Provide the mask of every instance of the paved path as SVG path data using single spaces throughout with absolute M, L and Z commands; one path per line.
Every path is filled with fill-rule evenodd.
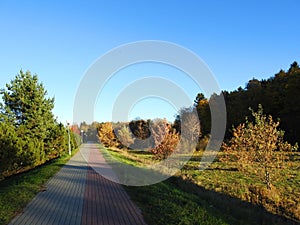
M 36 225 L 40 224 L 47 225 L 63 225 L 67 224 L 72 225 L 80 224 L 85 225 L 113 225 L 118 224 L 123 225 L 127 224 L 134 225 L 140 225 L 145 224 L 140 211 L 131 200 L 121 185 L 106 179 L 103 177 L 110 176 L 115 180 L 118 178 L 114 175 L 110 166 L 106 163 L 95 144 L 86 144 L 81 147 L 79 152 L 73 157 L 69 161 L 54 177 L 50 179 L 46 185 L 46 190 L 38 194 L 27 206 L 21 214 L 12 220 L 10 224 L 32 224 Z M 99 175 L 99 172 L 105 176 Z

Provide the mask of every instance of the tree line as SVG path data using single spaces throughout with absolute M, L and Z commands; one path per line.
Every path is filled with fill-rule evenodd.
M 152 152 L 155 158 L 164 159 L 173 153 L 179 142 L 182 149 L 191 150 L 204 150 L 210 137 L 211 122 L 210 107 L 217 102 L 217 98 L 224 96 L 227 112 L 227 127 L 224 141 L 222 146 L 223 156 L 219 159 L 226 162 L 235 162 L 239 170 L 244 170 L 248 166 L 256 166 L 258 175 L 262 177 L 268 189 L 271 189 L 271 182 L 275 176 L 274 172 L 283 165 L 285 161 L 289 160 L 289 152 L 298 150 L 298 145 L 300 129 L 300 105 L 299 101 L 300 93 L 300 67 L 295 61 L 286 72 L 282 70 L 273 77 L 260 81 L 254 78 L 248 82 L 244 88 L 239 88 L 233 92 L 224 91 L 219 95 L 214 93 L 208 100 L 201 92 L 197 96 L 192 107 L 181 109 L 173 123 L 161 119 L 149 120 L 137 120 L 126 123 L 112 123 L 110 122 L 100 123 L 97 128 L 97 133 L 101 143 L 108 147 L 112 147 L 142 149 L 147 148 L 149 152 Z M 193 138 L 198 138 L 196 147 L 191 145 Z M 196 122 L 195 115 L 197 115 L 199 124 Z M 189 139 L 189 143 L 184 141 Z
M 236 90 L 230 92 L 226 91 L 222 91 L 225 101 L 227 113 L 227 126 L 226 139 L 230 138 L 232 134 L 232 128 L 236 127 L 244 121 L 245 117 L 248 117 L 251 121 L 251 111 L 249 111 L 249 107 L 256 111 L 258 110 L 258 106 L 262 105 L 265 113 L 272 116 L 274 118 L 280 120 L 280 128 L 285 131 L 285 139 L 290 142 L 295 143 L 300 141 L 300 71 L 298 63 L 294 62 L 287 71 L 281 70 L 273 76 L 267 79 L 260 80 L 253 78 L 252 80 L 248 81 L 244 88 L 240 87 Z M 195 106 L 197 110 L 202 127 L 202 133 L 205 135 L 210 133 L 210 113 L 209 104 L 211 104 L 218 95 L 214 94 L 208 99 L 200 92 L 195 99 Z
M 54 98 L 48 98 L 46 89 L 39 80 L 37 75 L 32 75 L 30 71 L 24 72 L 21 70 L 19 74 L 4 87 L 0 91 L 2 98 L 0 105 L 0 180 L 11 175 L 27 170 L 44 163 L 50 160 L 61 156 L 68 152 L 68 129 L 61 123 L 57 122 L 52 112 L 54 105 Z M 73 149 L 77 148 L 78 136 L 70 131 L 71 147 Z

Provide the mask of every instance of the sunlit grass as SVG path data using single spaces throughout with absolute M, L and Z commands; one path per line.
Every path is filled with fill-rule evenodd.
M 142 210 L 143 216 L 148 224 L 168 225 L 177 224 L 208 224 L 206 225 L 214 224 L 218 225 L 227 224 L 235 220 L 231 217 L 223 214 L 196 195 L 191 193 L 187 193 L 174 185 L 172 179 L 167 180 L 156 184 L 137 187 L 124 186 L 124 187 L 131 197 L 138 205 Z M 102 151 L 107 162 L 109 162 L 116 171 L 119 172 L 114 163 L 117 161 L 123 163 L 134 166 L 141 167 L 154 163 L 155 161 L 150 153 L 118 149 L 106 149 L 100 146 L 101 151 Z
M 203 152 L 196 152 L 177 175 L 179 181 L 177 186 L 189 192 L 189 186 L 184 183 L 187 181 L 202 189 L 230 196 L 255 205 L 261 205 L 268 211 L 275 214 L 283 215 L 286 217 L 299 220 L 300 216 L 300 154 L 299 152 L 294 152 L 291 160 L 286 167 L 278 172 L 278 176 L 273 181 L 273 187 L 271 191 L 267 190 L 265 185 L 262 179 L 254 173 L 255 165 L 246 173 L 238 170 L 235 163 L 226 163 L 216 160 L 211 164 L 209 168 L 203 171 L 199 171 L 199 165 Z M 131 165 L 140 167 L 148 165 L 154 162 L 150 153 L 147 154 L 136 151 L 128 151 L 121 149 L 116 150 L 108 150 L 110 156 L 117 160 Z M 254 212 L 251 208 L 246 210 L 237 208 L 224 200 L 220 205 L 219 200 L 213 195 L 206 199 L 213 203 L 222 211 L 229 211 L 235 214 L 235 217 L 242 218 L 245 213 L 251 216 Z M 200 193 L 201 198 L 206 198 L 207 196 Z M 151 192 L 151 189 L 139 189 Z M 147 208 L 146 205 L 141 207 Z M 181 157 L 188 157 L 184 155 Z

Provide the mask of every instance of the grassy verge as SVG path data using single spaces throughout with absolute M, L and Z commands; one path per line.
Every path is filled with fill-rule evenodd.
M 146 219 L 149 224 L 227 224 L 299 224 L 298 214 L 300 209 L 299 194 L 300 189 L 299 185 L 300 177 L 299 167 L 300 163 L 299 158 L 300 154 L 296 152 L 294 158 L 289 167 L 281 171 L 281 178 L 274 182 L 274 186 L 271 191 L 266 190 L 264 183 L 254 174 L 245 174 L 237 170 L 234 164 L 230 165 L 217 161 L 212 164 L 209 169 L 203 171 L 199 171 L 199 162 L 201 158 L 201 153 L 196 153 L 191 159 L 177 175 L 163 182 L 153 185 L 141 187 L 125 187 L 133 200 L 135 200 L 142 210 Z M 107 160 L 112 162 L 112 166 L 115 160 L 135 166 L 143 167 L 141 166 L 151 163 L 151 155 L 134 151 L 129 151 L 117 149 L 107 150 L 102 149 L 105 153 Z M 197 217 L 202 214 L 207 216 Z M 210 216 L 214 217 L 215 221 Z
M 30 201 L 34 198 L 36 194 L 44 189 L 44 185 L 48 180 L 50 178 L 57 173 L 64 164 L 72 157 L 66 154 L 66 155 L 45 164 L 36 168 L 21 174 L 15 175 L 4 180 L 0 181 L 0 225 L 8 224 Z M 72 152 L 74 154 L 79 150 Z
M 175 225 L 179 224 L 192 225 L 200 224 L 207 225 L 218 225 L 233 224 L 237 222 L 229 215 L 225 215 L 207 202 L 196 195 L 182 190 L 175 184 L 172 178 L 165 181 L 153 185 L 137 187 L 125 187 L 125 189 L 130 196 L 142 210 L 144 218 L 149 225 Z
M 173 178 L 156 184 L 138 187 L 123 186 L 131 197 L 141 209 L 144 217 L 148 224 L 166 225 L 181 224 L 191 225 L 194 224 L 207 224 L 222 225 L 234 223 L 235 220 L 231 216 L 220 213 L 217 209 L 201 198 L 194 194 L 186 192 L 179 188 L 175 183 Z M 115 166 L 114 162 L 118 161 L 129 165 L 142 167 L 146 161 L 151 160 L 150 155 L 144 152 L 130 151 L 126 151 L 115 149 L 110 149 L 108 150 L 100 146 L 100 148 L 106 159 L 113 167 Z M 113 168 L 117 170 L 119 168 Z

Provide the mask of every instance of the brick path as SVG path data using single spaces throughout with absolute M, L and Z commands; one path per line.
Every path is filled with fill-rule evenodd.
M 86 144 L 81 147 L 80 151 L 73 157 L 69 161 L 54 177 L 50 179 L 46 185 L 46 191 L 40 192 L 27 206 L 21 214 L 12 220 L 10 224 L 29 224 L 62 225 L 66 224 L 73 225 L 79 224 L 88 225 L 114 225 L 120 224 L 140 225 L 145 224 L 140 211 L 131 200 L 121 185 L 106 179 L 104 177 L 109 176 L 116 180 L 117 178 L 113 173 L 112 169 L 105 161 L 95 144 Z M 99 176 L 99 172 L 105 176 Z M 86 162 L 88 158 L 90 163 Z

